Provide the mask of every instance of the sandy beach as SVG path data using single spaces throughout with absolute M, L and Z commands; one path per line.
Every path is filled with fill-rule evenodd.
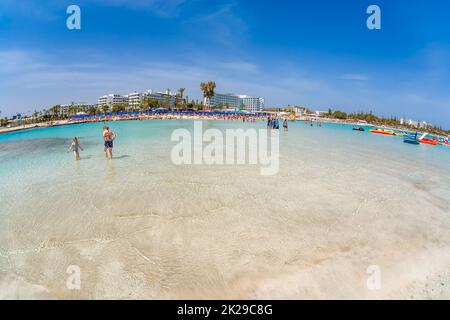
M 0 127 L 0 134 L 5 133 L 18 131 L 31 129 L 36 128 L 40 128 L 52 126 L 59 126 L 71 124 L 69 120 L 57 120 L 59 121 L 47 122 L 40 122 L 31 124 L 27 124 L 9 127 Z
M 4 298 L 106 299 L 361 299 L 446 299 L 450 298 L 449 174 L 445 150 L 424 146 L 418 146 L 443 158 L 441 167 L 433 154 L 421 153 L 392 138 L 354 134 L 341 125 L 327 124 L 322 128 L 312 128 L 300 122 L 291 124 L 290 131 L 281 137 L 279 175 L 262 178 L 257 168 L 249 166 L 174 166 L 170 160 L 170 133 L 177 127 L 192 128 L 192 120 L 170 120 L 110 122 L 120 138 L 117 143 L 117 160 L 104 162 L 96 136 L 102 124 L 94 123 L 43 129 L 30 141 L 25 139 L 2 143 L 0 178 L 2 199 L 0 238 L 0 292 Z M 76 131 L 86 149 L 79 163 L 59 151 Z M 69 290 L 66 285 L 68 277 L 67 268 L 74 265 L 81 269 L 81 290 Z M 369 266 L 377 266 L 381 273 L 381 287 L 374 291 L 367 287 Z M 241 122 L 208 120 L 205 124 L 221 129 L 244 126 Z M 249 127 L 266 125 L 258 122 L 244 124 Z M 414 155 L 416 162 L 402 161 Z

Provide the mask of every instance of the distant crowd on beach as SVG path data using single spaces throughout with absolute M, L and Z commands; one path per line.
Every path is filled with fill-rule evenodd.
M 220 112 L 210 112 L 206 111 L 202 112 L 198 111 L 194 112 L 147 112 L 142 112 L 112 113 L 97 115 L 84 115 L 76 116 L 70 119 L 69 118 L 69 123 L 99 122 L 104 122 L 124 120 L 137 120 L 160 119 L 189 119 L 194 120 L 198 119 L 207 120 L 221 120 L 232 121 L 255 122 L 259 120 L 264 120 L 267 115 L 265 114 L 250 114 L 242 113 Z

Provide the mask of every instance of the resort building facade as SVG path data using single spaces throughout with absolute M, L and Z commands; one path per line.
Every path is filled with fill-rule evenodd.
M 147 98 L 149 98 L 160 102 L 162 106 L 169 107 L 174 107 L 177 98 L 176 95 L 172 94 L 169 88 L 164 92 L 154 92 L 151 90 L 147 91 L 146 99 Z
M 172 94 L 170 89 L 168 89 L 164 92 L 156 92 L 150 89 L 144 92 L 140 92 L 136 91 L 123 96 L 119 94 L 111 94 L 99 97 L 98 102 L 98 106 L 102 106 L 107 105 L 111 107 L 118 104 L 126 104 L 128 108 L 134 110 L 139 109 L 142 104 L 147 99 L 151 99 L 160 102 L 161 106 L 170 108 L 174 107 L 176 103 L 182 103 L 186 102 L 186 99 L 182 98 L 175 94 Z
M 63 115 L 73 115 L 81 113 L 88 113 L 90 109 L 95 108 L 96 108 L 96 105 L 83 102 L 79 102 L 77 103 L 73 102 L 69 104 L 64 104 L 60 105 L 60 113 Z
M 204 101 L 204 105 L 208 107 L 223 107 L 240 108 L 241 106 L 240 99 L 238 95 L 231 94 L 227 94 L 215 93 L 213 97 L 211 98 L 205 98 Z
M 213 97 L 204 99 L 204 105 L 208 107 L 220 107 L 235 108 L 244 109 L 251 112 L 261 112 L 265 105 L 265 99 L 261 97 L 254 97 L 246 95 L 237 95 L 230 93 L 227 94 L 215 93 Z
M 265 99 L 261 97 L 255 97 L 244 95 L 239 95 L 241 107 L 246 110 L 252 112 L 261 112 L 263 109 L 265 105 Z
M 98 106 L 103 106 L 108 105 L 110 108 L 115 105 L 120 104 L 128 104 L 128 96 L 124 96 L 119 94 L 110 94 L 106 95 L 99 97 L 98 102 Z
M 128 106 L 132 109 L 139 108 L 142 103 L 143 102 L 145 97 L 145 93 L 135 92 L 137 91 L 128 94 Z
M 225 93 L 227 94 L 219 93 L 215 93 L 211 99 L 207 98 L 204 99 L 204 105 L 208 107 L 222 107 L 233 108 L 244 109 L 251 112 L 260 112 L 264 109 L 265 103 L 264 98 L 260 97 L 254 97 L 246 95 L 238 95 L 231 93 Z

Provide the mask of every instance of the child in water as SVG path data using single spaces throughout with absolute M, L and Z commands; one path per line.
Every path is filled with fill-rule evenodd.
M 67 149 L 67 153 L 71 151 L 73 151 L 74 152 L 75 160 L 79 160 L 80 159 L 79 150 L 80 148 L 83 152 L 83 149 L 79 143 L 77 137 L 74 137 L 72 140 L 72 142 L 68 150 Z

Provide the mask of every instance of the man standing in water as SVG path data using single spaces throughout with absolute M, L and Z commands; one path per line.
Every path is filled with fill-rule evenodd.
M 105 159 L 108 159 L 107 151 L 108 153 L 109 151 L 110 159 L 113 159 L 113 151 L 112 153 L 113 145 L 113 141 L 115 137 L 115 134 L 111 131 L 110 130 L 108 126 L 104 126 L 103 129 L 104 149 Z

